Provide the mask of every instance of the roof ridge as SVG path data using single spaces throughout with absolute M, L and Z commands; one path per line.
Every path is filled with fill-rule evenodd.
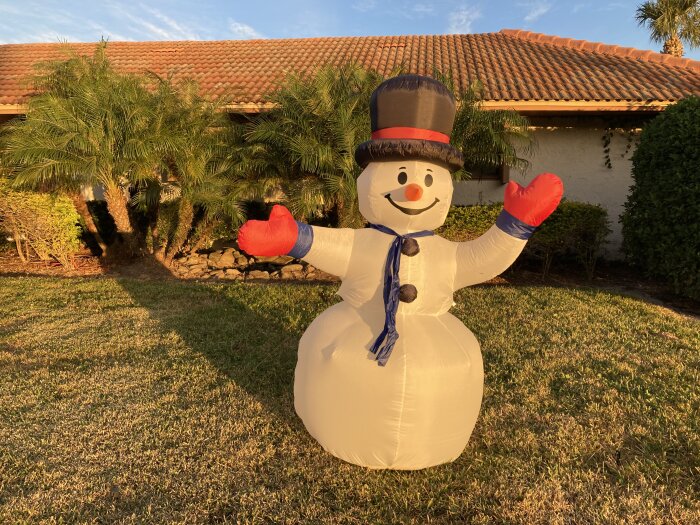
M 700 73 L 700 62 L 689 58 L 678 57 L 649 50 L 642 50 L 635 48 L 569 38 L 517 29 L 502 29 L 498 33 L 508 36 L 538 43 L 549 44 L 561 47 L 636 59 L 663 64 L 669 66 L 673 66 L 687 68 Z
M 467 34 L 421 34 L 408 33 L 404 34 L 378 35 L 352 35 L 309 37 L 258 38 L 252 39 L 221 39 L 209 40 L 205 39 L 193 40 L 107 40 L 107 44 L 142 45 L 140 44 L 155 45 L 182 44 L 205 44 L 228 43 L 254 44 L 262 42 L 293 42 L 300 41 L 309 42 L 343 40 L 374 40 L 427 38 L 445 38 L 467 36 Z M 0 47 L 19 46 L 49 46 L 53 47 L 81 45 L 86 46 L 99 44 L 99 41 L 90 41 L 88 42 L 22 42 L 0 43 Z

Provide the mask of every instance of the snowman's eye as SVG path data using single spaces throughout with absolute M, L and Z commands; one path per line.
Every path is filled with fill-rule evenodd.
M 425 185 L 426 187 L 430 187 L 433 183 L 433 178 L 431 174 L 427 174 L 425 177 Z
M 403 185 L 404 184 L 407 182 L 407 176 L 406 172 L 400 172 L 398 175 L 398 182 Z

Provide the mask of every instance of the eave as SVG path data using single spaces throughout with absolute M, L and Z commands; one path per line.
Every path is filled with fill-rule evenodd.
M 525 114 L 544 114 L 548 113 L 559 114 L 563 113 L 620 112 L 660 112 L 675 101 L 650 101 L 644 102 L 632 101 L 503 101 L 490 100 L 482 102 L 482 108 L 489 110 L 513 110 Z M 232 113 L 254 114 L 269 111 L 276 106 L 272 103 L 236 103 L 225 106 L 227 110 Z M 0 115 L 16 115 L 25 114 L 29 108 L 25 105 L 11 104 L 0 104 Z

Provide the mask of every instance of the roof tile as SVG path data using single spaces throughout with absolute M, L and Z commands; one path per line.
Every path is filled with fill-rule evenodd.
M 175 79 L 188 77 L 197 80 L 204 94 L 226 96 L 237 104 L 264 103 L 267 95 L 288 72 L 312 70 L 322 65 L 356 62 L 385 74 L 401 66 L 407 73 L 432 74 L 434 69 L 451 74 L 460 90 L 476 80 L 483 82 L 485 99 L 491 101 L 600 101 L 669 102 L 693 94 L 700 95 L 700 62 L 636 49 L 534 33 L 522 30 L 503 30 L 498 33 L 460 35 L 352 37 L 237 41 L 112 42 L 107 45 L 107 53 L 117 70 L 138 73 L 149 70 L 161 75 L 173 72 Z M 37 62 L 63 59 L 70 49 L 80 54 L 91 54 L 97 44 L 0 44 L 0 105 L 24 104 L 33 91 L 28 81 Z

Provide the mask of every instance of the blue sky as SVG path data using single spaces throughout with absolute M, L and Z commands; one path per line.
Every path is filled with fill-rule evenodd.
M 179 0 L 137 1 L 115 0 L 0 0 L 0 43 L 78 41 L 97 41 L 102 35 L 112 40 L 166 40 L 272 38 L 335 36 L 463 33 L 497 31 L 503 28 L 513 28 L 659 51 L 660 45 L 649 42 L 647 30 L 636 25 L 634 14 L 639 1 L 565 0 L 468 0 L 440 0 L 432 2 L 417 0 L 355 0 L 341 1 L 317 0 L 191 1 Z M 700 59 L 700 49 L 686 53 L 689 58 Z

